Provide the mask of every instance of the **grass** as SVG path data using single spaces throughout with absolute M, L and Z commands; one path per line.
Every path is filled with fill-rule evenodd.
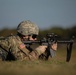
M 50 59 L 47 61 L 43 61 L 39 60 L 35 61 L 16 61 L 6 62 L 0 61 L 0 75 L 76 75 L 76 49 L 75 51 L 76 48 L 73 49 L 72 56 L 70 62 L 66 62 L 65 59 L 66 61 L 66 51 L 64 47 L 64 49 L 62 48 L 63 49 L 59 48 L 55 57 Z

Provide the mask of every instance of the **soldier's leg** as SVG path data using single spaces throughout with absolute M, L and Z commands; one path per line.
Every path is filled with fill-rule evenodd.
M 0 50 L 0 60 L 5 61 L 7 57 L 7 55 L 8 53 L 5 51 L 1 49 Z

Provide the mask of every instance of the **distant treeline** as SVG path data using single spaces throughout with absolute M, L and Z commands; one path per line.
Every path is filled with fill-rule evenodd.
M 55 27 L 43 30 L 40 30 L 40 36 L 42 36 L 42 37 L 48 33 L 54 33 L 58 35 L 59 37 L 66 38 L 71 38 L 72 36 L 76 37 L 76 26 L 74 26 L 70 28 L 67 28 Z
M 68 28 L 64 29 L 66 28 L 56 27 L 50 28 L 48 29 L 40 30 L 38 38 L 42 38 L 44 35 L 45 37 L 47 33 L 54 33 L 60 36 L 61 37 L 67 37 L 68 38 L 74 36 L 76 37 L 76 26 L 72 26 L 74 27 Z M 10 29 L 7 28 L 0 30 L 0 36 L 4 36 L 3 37 L 13 34 L 14 36 L 17 32 L 16 29 Z

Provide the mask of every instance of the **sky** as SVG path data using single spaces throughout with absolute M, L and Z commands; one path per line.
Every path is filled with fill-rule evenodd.
M 25 20 L 29 20 L 33 22 L 38 25 L 38 27 L 42 29 L 51 27 L 55 27 L 55 26 L 66 28 L 70 27 L 74 25 L 76 25 L 76 0 L 0 0 L 0 29 L 7 28 L 16 28 L 20 22 Z

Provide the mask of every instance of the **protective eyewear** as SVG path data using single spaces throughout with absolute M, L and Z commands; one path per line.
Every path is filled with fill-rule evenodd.
M 32 37 L 33 39 L 37 38 L 37 35 L 33 34 L 35 35 L 32 35 Z

